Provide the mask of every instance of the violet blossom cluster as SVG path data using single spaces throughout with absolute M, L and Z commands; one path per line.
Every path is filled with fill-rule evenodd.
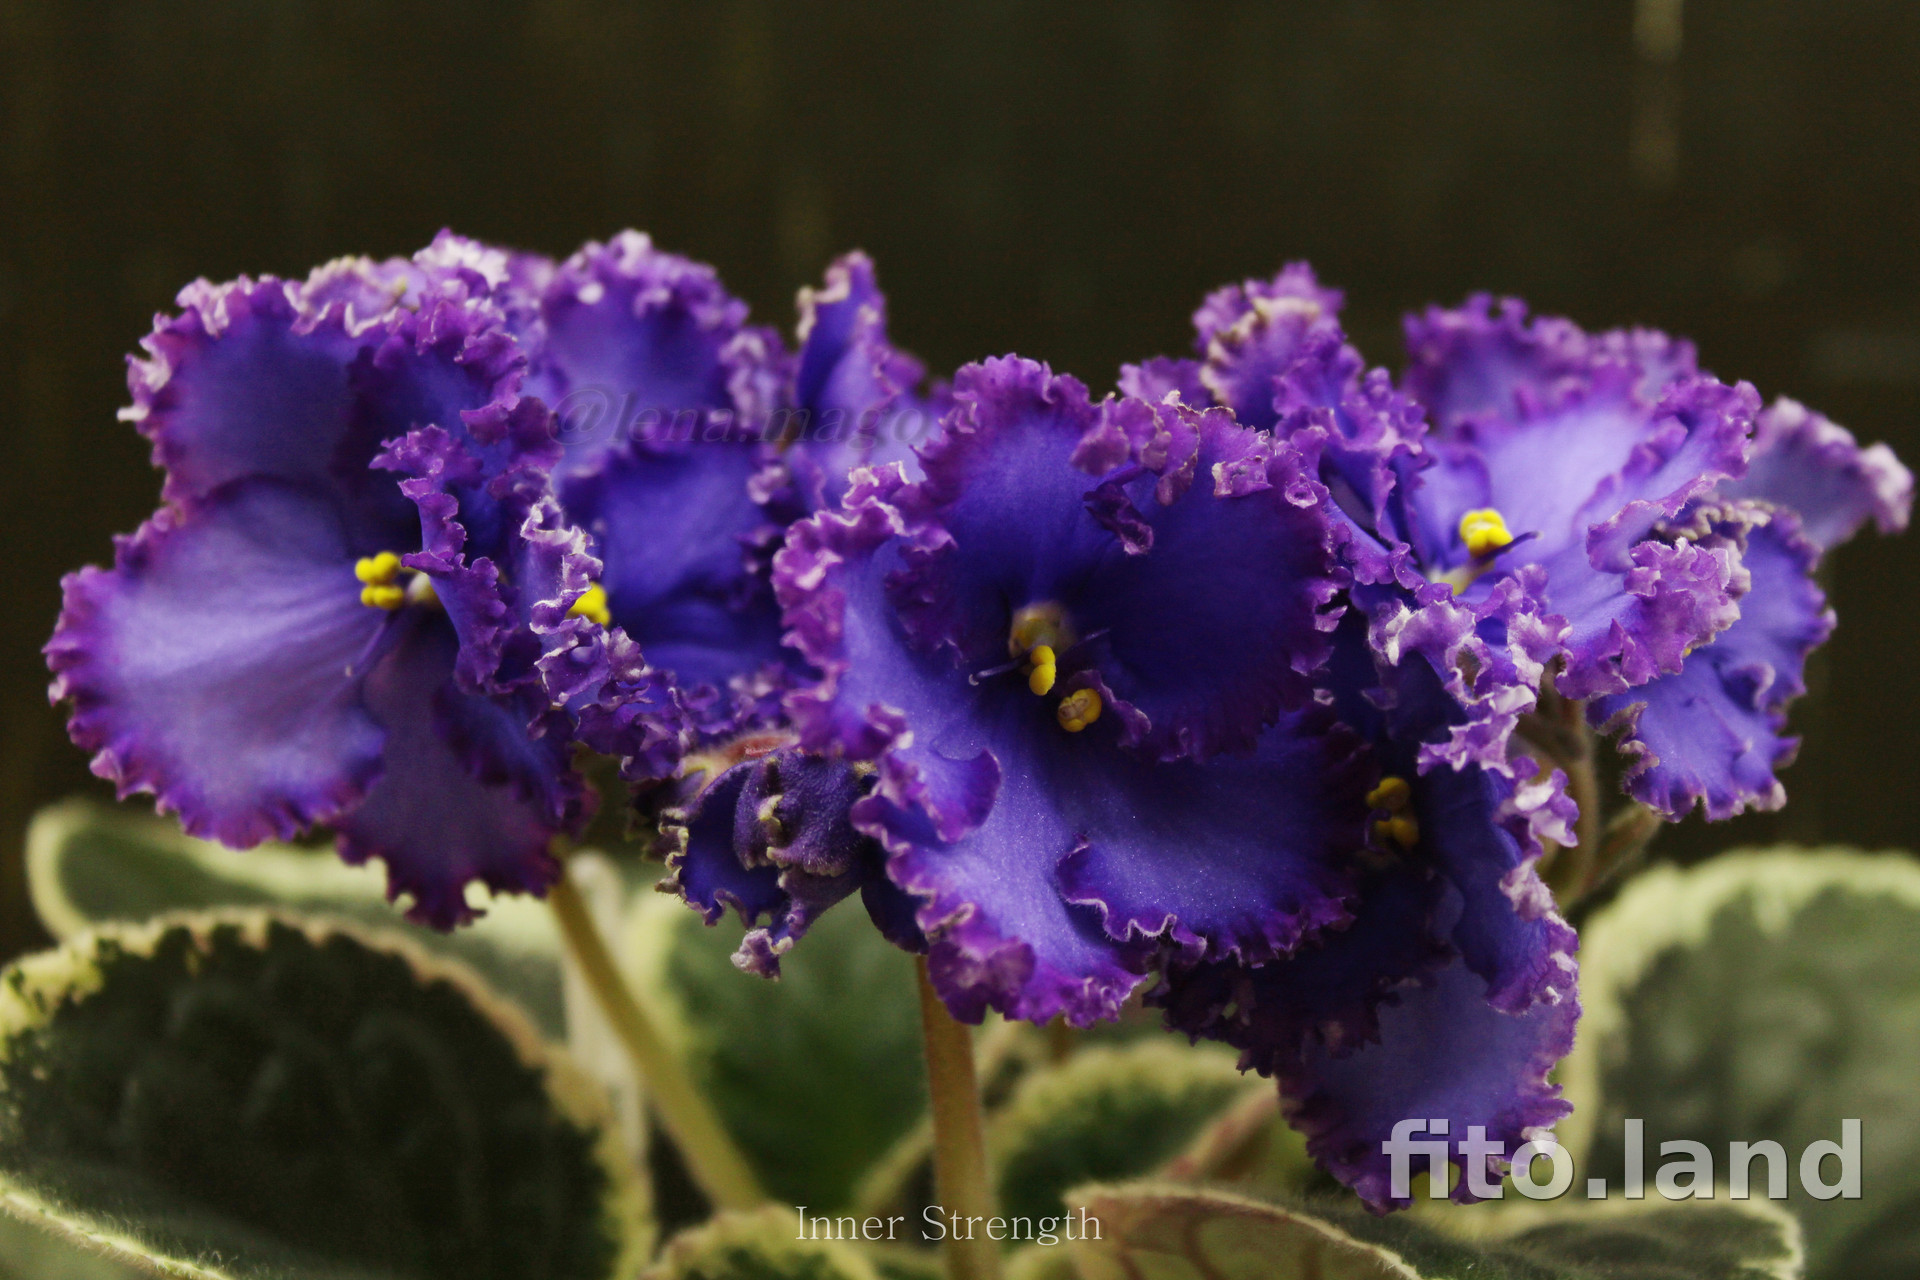
M 72 574 L 47 656 L 75 740 L 122 793 L 149 792 L 192 833 L 241 846 L 329 827 L 348 861 L 378 857 L 414 917 L 445 929 L 471 918 L 468 886 L 541 893 L 595 806 L 581 756 L 612 756 L 667 836 L 668 887 L 713 922 L 730 908 L 749 926 L 736 963 L 770 977 L 818 915 L 854 893 L 889 940 L 926 956 L 931 983 L 956 1017 L 1096 1022 L 1140 994 L 1178 1031 L 1231 1043 L 1277 1086 L 1316 1158 L 1375 1208 L 1393 1206 L 1381 1144 L 1398 1118 L 1437 1115 L 1517 1149 L 1567 1111 L 1547 1074 L 1570 1047 L 1578 1015 L 1576 942 L 1535 864 L 1576 837 L 1568 779 L 1523 734 L 1547 695 L 1574 705 L 1624 753 L 1627 793 L 1668 818 L 1776 807 L 1793 748 L 1785 713 L 1833 619 L 1813 574 L 1822 555 L 1868 522 L 1904 527 L 1913 482 L 1893 456 L 1803 408 L 1702 372 L 1691 345 L 1645 330 L 1593 334 L 1488 297 L 1409 319 L 1407 371 L 1370 370 L 1339 327 L 1342 298 L 1301 266 L 1213 293 L 1195 315 L 1195 355 L 1126 366 L 1110 394 L 1017 355 L 967 365 L 941 384 L 891 342 L 872 263 L 851 253 L 801 296 L 794 340 L 752 323 L 710 270 L 627 233 L 557 262 L 444 234 L 411 260 L 341 259 L 303 279 L 191 284 L 131 362 L 132 420 L 166 474 L 160 510 L 101 567 Z

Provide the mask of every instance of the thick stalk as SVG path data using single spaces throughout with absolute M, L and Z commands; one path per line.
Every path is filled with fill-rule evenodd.
M 1000 1261 L 997 1244 L 987 1237 L 984 1220 L 993 1214 L 980 1096 L 976 1080 L 970 1029 L 952 1018 L 930 983 L 924 957 L 917 959 L 922 1025 L 933 1122 L 936 1196 L 950 1229 L 944 1246 L 950 1280 L 998 1280 Z
M 633 1061 L 654 1114 L 679 1151 L 692 1179 L 717 1209 L 748 1209 L 766 1199 L 751 1169 L 709 1103 L 690 1078 L 679 1056 L 667 1045 L 622 976 L 579 891 L 564 873 L 548 893 L 561 934 L 585 981 Z

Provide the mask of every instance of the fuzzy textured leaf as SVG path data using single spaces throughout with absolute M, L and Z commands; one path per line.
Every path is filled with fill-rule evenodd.
M 1696 1202 L 1594 1205 L 1478 1215 L 1484 1225 L 1473 1239 L 1453 1235 L 1408 1215 L 1374 1218 L 1349 1200 L 1288 1201 L 1259 1199 L 1213 1191 L 1145 1183 L 1080 1189 L 1069 1197 L 1101 1222 L 1100 1237 L 1075 1244 L 1083 1280 L 1496 1280 L 1789 1280 L 1799 1274 L 1798 1237 L 1791 1217 L 1768 1208 Z
M 796 1214 L 790 1209 L 770 1208 L 754 1212 L 724 1213 L 702 1225 L 680 1233 L 669 1241 L 660 1258 L 643 1275 L 641 1280 L 883 1280 L 872 1261 L 853 1245 L 833 1240 L 799 1240 Z
M 348 927 L 232 911 L 101 930 L 17 963 L 0 976 L 0 1206 L 97 1247 L 171 1274 L 201 1277 L 395 1276 L 413 1280 L 589 1280 L 631 1273 L 647 1246 L 644 1191 L 610 1131 L 602 1098 L 577 1070 L 545 1049 L 531 1026 L 463 969 L 398 940 L 358 935 Z
M 1789 1205 L 1804 1222 L 1811 1276 L 1837 1278 L 1908 1277 L 1920 1271 L 1920 1099 L 1914 1088 L 1914 1065 L 1920 1061 L 1920 864 L 1905 855 L 1784 850 L 1730 853 L 1688 870 L 1661 867 L 1640 877 L 1583 932 L 1582 975 L 1587 1014 L 1565 1077 L 1576 1108 L 1569 1144 L 1587 1148 L 1582 1171 L 1618 1183 L 1625 1165 L 1623 1120 L 1644 1119 L 1649 1182 L 1661 1140 L 1695 1139 L 1725 1160 L 1729 1141 L 1778 1141 L 1788 1160 Z M 1799 1161 L 1809 1142 L 1840 1139 L 1846 1117 L 1862 1120 L 1861 1199 L 1814 1200 L 1801 1188 Z M 1766 1165 L 1753 1168 L 1755 1194 L 1765 1192 Z
M 516 1001 L 552 1040 L 564 1039 L 566 1029 L 558 939 L 542 902 L 510 895 L 492 899 L 478 922 L 448 934 L 407 923 L 386 899 L 384 874 L 377 866 L 346 866 L 331 852 L 271 843 L 240 851 L 184 835 L 176 823 L 121 807 L 73 798 L 39 812 L 28 829 L 27 854 L 30 890 L 36 911 L 51 934 L 63 940 L 97 924 L 139 922 L 165 912 L 232 907 L 270 907 L 324 914 L 402 933 L 428 949 L 449 954 L 478 970 L 492 987 Z
M 1088 1047 L 1057 1068 L 1027 1075 L 992 1124 L 987 1138 L 1001 1210 L 1008 1215 L 1039 1219 L 1064 1213 L 1062 1193 L 1085 1182 L 1143 1175 L 1184 1151 L 1205 1128 L 1241 1099 L 1273 1091 L 1270 1082 L 1238 1073 L 1233 1053 L 1211 1045 L 1186 1046 L 1165 1037 L 1122 1047 Z

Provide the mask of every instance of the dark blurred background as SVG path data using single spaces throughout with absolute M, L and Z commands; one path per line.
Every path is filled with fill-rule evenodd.
M 856 245 L 878 259 L 897 337 L 939 369 L 1014 349 L 1106 387 L 1122 361 L 1187 347 L 1190 312 L 1209 288 L 1305 257 L 1349 294 L 1348 328 L 1374 361 L 1398 366 L 1401 312 L 1488 288 L 1596 327 L 1645 322 L 1694 337 L 1714 371 L 1797 397 L 1920 462 L 1920 6 L 1893 0 L 1472 0 L 1175 4 L 1170 0 L 932 6 L 880 3 L 642 5 L 583 0 L 451 4 L 357 0 L 198 0 L 193 4 L 0 0 L 0 394 L 8 437 L 0 565 L 0 955 L 37 941 L 18 861 L 21 829 L 36 807 L 79 788 L 103 794 L 46 703 L 39 648 L 56 617 L 60 573 L 110 555 L 109 534 L 134 528 L 158 494 L 144 443 L 113 414 L 126 399 L 122 358 L 190 277 L 302 272 L 339 253 L 410 253 L 442 226 L 558 255 L 629 225 L 717 267 L 763 321 L 791 327 L 793 291 Z M 1866 537 L 1829 562 L 1829 589 L 1843 621 L 1795 718 L 1806 739 L 1784 813 L 1666 832 L 1664 850 L 1687 858 L 1735 842 L 1776 838 L 1920 847 L 1913 634 L 1920 542 Z

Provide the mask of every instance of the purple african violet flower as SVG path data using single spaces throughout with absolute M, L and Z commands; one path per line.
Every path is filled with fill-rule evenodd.
M 847 467 L 901 453 L 914 442 L 872 430 L 903 416 L 930 422 L 927 404 L 910 398 L 922 368 L 886 343 L 883 300 L 866 257 L 852 254 L 830 269 L 825 289 L 802 292 L 801 351 L 791 356 L 775 331 L 747 325 L 747 306 L 727 294 L 711 268 L 656 249 L 645 236 L 627 231 L 605 244 L 589 244 L 563 263 L 478 249 L 441 252 L 484 279 L 531 357 L 526 391 L 556 406 L 565 453 L 555 479 L 565 517 L 583 528 L 602 567 L 567 655 L 546 658 L 556 697 L 605 721 L 604 704 L 579 693 L 577 671 L 638 662 L 671 678 L 678 702 L 702 741 L 763 728 L 777 719 L 780 693 L 794 678 L 770 584 L 769 562 L 786 526 L 844 488 Z M 674 753 L 616 740 L 608 746 L 637 764 L 633 774 L 672 772 Z M 638 648 L 610 661 L 601 651 L 609 642 L 593 630 L 605 623 Z M 666 733 L 652 717 L 639 718 L 656 744 Z
M 568 762 L 568 719 L 554 714 L 533 663 L 543 643 L 529 625 L 542 584 L 517 572 L 529 554 L 523 534 L 551 505 L 544 476 L 559 454 L 546 408 L 519 395 L 525 359 L 465 266 L 441 269 L 430 249 L 417 264 L 331 263 L 304 286 L 267 278 L 188 286 L 130 365 L 134 420 L 166 472 L 162 508 L 134 535 L 118 540 L 112 569 L 88 568 L 65 579 L 65 607 L 47 650 L 54 700 L 72 700 L 71 735 L 123 794 L 148 791 L 192 833 L 243 846 L 330 824 L 347 860 L 384 859 L 391 893 L 413 895 L 412 916 L 444 928 L 471 917 L 464 886 L 539 892 L 558 874 L 548 843 L 583 819 L 589 796 Z M 593 572 L 578 545 L 548 554 L 550 579 Z
M 1590 335 L 1563 319 L 1528 320 L 1520 304 L 1477 297 L 1459 311 L 1434 310 L 1407 323 L 1413 361 L 1403 389 L 1364 365 L 1337 328 L 1339 299 L 1297 263 L 1273 280 L 1219 290 L 1195 316 L 1201 360 L 1155 360 L 1123 370 L 1122 387 L 1140 395 L 1231 405 L 1243 419 L 1271 427 L 1313 458 L 1347 529 L 1343 557 L 1360 583 L 1398 588 L 1367 594 L 1376 648 L 1390 664 L 1417 650 L 1442 674 L 1468 717 L 1423 755 L 1508 772 L 1507 743 L 1549 672 L 1560 695 L 1586 702 L 1592 723 L 1611 727 L 1635 762 L 1626 779 L 1633 795 L 1676 819 L 1700 800 L 1714 819 L 1784 799 L 1773 770 L 1790 760 L 1794 743 L 1783 736 L 1785 704 L 1801 690 L 1804 658 L 1831 628 L 1822 597 L 1805 577 L 1816 553 L 1872 519 L 1884 530 L 1904 525 L 1912 479 L 1883 446 L 1860 450 L 1845 431 L 1785 400 L 1762 413 L 1751 387 L 1725 385 L 1698 370 L 1692 346 L 1643 329 Z
M 1077 1025 L 1112 1016 L 1157 956 L 1268 958 L 1345 919 L 1352 853 L 1362 846 L 1368 772 L 1355 743 L 1312 698 L 1312 675 L 1326 659 L 1339 585 L 1324 494 L 1293 451 L 1235 423 L 1230 414 L 1128 399 L 1092 405 L 1082 384 L 1011 356 L 961 370 L 943 432 L 920 452 L 925 478 L 910 484 L 896 466 L 858 472 L 844 506 L 795 525 L 774 569 L 791 637 L 824 677 L 787 699 L 803 748 L 873 765 L 870 790 L 852 805 L 853 826 L 885 847 L 889 878 L 914 898 L 936 988 L 957 1017 L 977 1021 L 989 1007 L 1036 1022 L 1061 1014 Z
M 777 978 L 780 959 L 823 912 L 858 890 L 872 920 L 888 940 L 909 951 L 924 951 L 926 944 L 915 921 L 915 902 L 887 878 L 882 846 L 853 827 L 851 807 L 871 790 L 873 773 L 845 760 L 799 750 L 788 733 L 744 734 L 710 755 L 693 758 L 700 773 L 687 781 L 699 791 L 684 807 L 668 810 L 663 828 L 668 840 L 669 877 L 659 887 L 679 894 L 712 924 L 731 906 L 749 928 L 733 962 L 746 971 Z
M 512 323 L 531 356 L 527 390 L 557 407 L 564 454 L 555 474 L 565 518 L 584 529 L 602 569 L 577 627 L 576 652 L 546 664 L 558 678 L 602 665 L 601 647 L 622 631 L 650 666 L 671 678 L 683 707 L 705 731 L 723 731 L 765 704 L 784 678 L 785 661 L 766 563 L 784 525 L 804 511 L 777 446 L 759 435 L 780 396 L 789 361 L 776 333 L 746 325 L 746 306 L 726 293 L 711 268 L 656 249 L 645 236 L 627 231 L 604 245 L 592 242 L 561 264 L 526 258 L 500 276 Z M 570 679 L 560 692 L 578 697 Z M 672 769 L 671 752 L 657 762 Z
M 1797 742 L 1785 734 L 1787 703 L 1804 690 L 1804 661 L 1832 630 L 1833 618 L 1810 575 L 1820 553 L 1872 519 L 1885 531 L 1905 526 L 1913 479 L 1883 445 L 1861 450 L 1843 429 L 1785 399 L 1764 411 L 1745 383 L 1730 389 L 1699 370 L 1692 345 L 1645 329 L 1589 335 L 1564 319 L 1527 319 L 1521 304 L 1478 297 L 1458 312 L 1434 310 L 1407 323 L 1414 358 L 1406 384 L 1433 415 L 1435 465 L 1421 475 L 1408 500 L 1420 517 L 1413 535 L 1436 547 L 1475 509 L 1498 509 L 1515 541 L 1491 554 L 1499 568 L 1530 562 L 1546 572 L 1533 593 L 1570 627 L 1558 691 L 1586 702 L 1589 722 L 1615 733 L 1633 762 L 1624 779 L 1630 794 L 1674 820 L 1700 804 L 1715 821 L 1752 808 L 1777 808 L 1786 797 L 1775 771 L 1791 761 Z M 1470 556 L 1467 573 L 1484 572 Z
M 921 478 L 916 447 L 929 440 L 950 405 L 948 389 L 939 383 L 924 397 L 916 392 L 924 377 L 924 364 L 889 344 L 886 325 L 886 304 L 870 258 L 856 251 L 831 264 L 821 289 L 804 288 L 799 296 L 798 352 L 789 402 L 820 492 L 814 505 L 831 507 L 845 495 L 853 468 L 898 463 L 910 481 Z
M 1290 440 L 1331 494 L 1345 561 L 1359 584 L 1392 587 L 1365 595 L 1376 622 L 1374 644 L 1391 664 L 1408 652 L 1424 652 L 1468 714 L 1444 739 L 1423 746 L 1421 766 L 1472 763 L 1513 777 L 1506 746 L 1521 717 L 1536 706 L 1539 681 L 1564 639 L 1565 622 L 1545 616 L 1530 589 L 1538 575 L 1522 573 L 1460 599 L 1441 578 L 1446 569 L 1424 563 L 1413 541 L 1409 494 L 1427 460 L 1423 409 L 1395 388 L 1385 370 L 1368 371 L 1336 323 L 1342 294 L 1320 287 L 1308 265 L 1296 262 L 1270 282 L 1252 280 L 1216 291 L 1193 316 L 1200 359 L 1156 359 L 1121 370 L 1122 390 L 1155 401 L 1230 405 L 1240 417 Z
M 1525 782 L 1472 763 L 1431 766 L 1427 759 L 1468 717 L 1424 656 L 1414 652 L 1392 667 L 1373 654 L 1364 613 L 1354 610 L 1343 619 L 1328 680 L 1339 716 L 1366 738 L 1384 775 L 1373 793 L 1375 852 L 1359 879 L 1352 920 L 1261 966 L 1226 960 L 1172 966 L 1148 1001 L 1165 1009 L 1170 1027 L 1241 1049 L 1243 1067 L 1276 1077 L 1289 1120 L 1307 1136 L 1309 1152 L 1378 1211 L 1394 1207 L 1382 1144 L 1405 1117 L 1444 1119 L 1452 1136 L 1479 1124 L 1510 1153 L 1569 1111 L 1546 1075 L 1570 1048 L 1578 1013 L 1574 931 L 1555 913 L 1551 895 L 1534 870 L 1545 840 L 1568 843 L 1574 811 L 1559 773 Z M 1522 779 L 1533 773 L 1529 761 L 1515 760 Z M 1455 1197 L 1474 1199 L 1464 1178 Z

